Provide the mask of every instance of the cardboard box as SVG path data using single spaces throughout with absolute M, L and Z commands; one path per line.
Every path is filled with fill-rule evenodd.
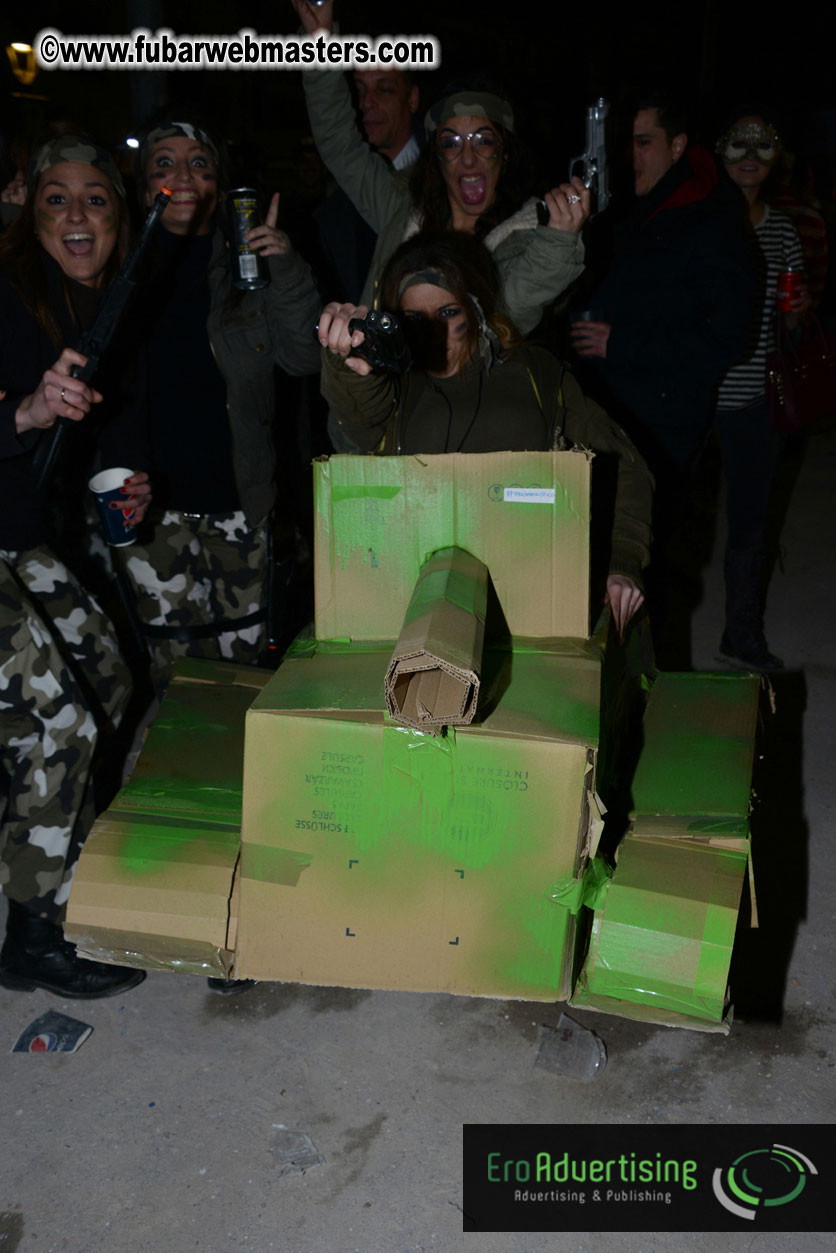
M 240 845 L 244 719 L 248 705 L 273 672 L 211 662 L 181 661 L 145 741 L 131 780 L 93 827 L 81 855 L 68 904 L 66 933 L 85 956 L 143 967 L 225 976 L 231 968 L 237 918 L 237 893 L 233 893 L 233 877 Z
M 570 1003 L 652 1022 L 728 1032 L 731 1020 L 728 975 L 742 891 L 749 860 L 748 816 L 760 680 L 750 675 L 682 673 L 658 675 L 643 724 L 644 742 L 633 785 L 635 807 L 629 832 L 619 848 L 615 873 L 599 896 L 592 920 L 589 948 Z
M 465 725 L 473 721 L 478 701 L 487 604 L 488 574 L 486 566 L 460 548 L 452 547 L 434 552 L 421 569 L 385 678 L 386 709 L 393 720 L 420 730 L 440 729 L 443 725 Z
M 379 697 L 390 648 L 324 651 L 285 662 L 247 713 L 240 908 L 235 976 L 357 987 L 390 988 L 540 1000 L 561 998 L 569 989 L 574 918 L 555 897 L 559 885 L 579 874 L 600 830 L 593 769 L 600 699 L 600 655 L 569 640 L 564 651 L 508 653 L 491 661 L 493 702 L 482 722 L 435 737 L 387 721 Z
M 589 637 L 589 507 L 590 463 L 586 454 L 575 452 L 517 452 L 388 457 L 335 456 L 315 464 L 315 571 L 316 635 L 317 639 L 396 640 L 417 578 L 429 553 L 455 544 L 486 564 L 510 634 L 519 637 Z

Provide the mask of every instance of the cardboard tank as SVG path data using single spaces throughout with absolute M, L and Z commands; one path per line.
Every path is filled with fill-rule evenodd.
M 82 855 L 69 903 L 67 933 L 87 956 L 153 968 L 221 976 L 535 1000 L 557 1000 L 654 1022 L 723 1032 L 730 1027 L 728 972 L 749 856 L 748 818 L 759 681 L 749 674 L 660 674 L 651 682 L 601 617 L 590 635 L 589 572 L 590 460 L 579 451 L 386 458 L 337 456 L 316 465 L 315 629 L 273 673 L 191 661 L 180 665 L 127 786 L 95 824 Z M 607 805 L 624 821 L 604 824 Z

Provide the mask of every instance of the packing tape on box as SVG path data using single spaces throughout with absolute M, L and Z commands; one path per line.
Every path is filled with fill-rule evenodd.
M 596 857 L 591 860 L 580 878 L 569 877 L 558 880 L 551 887 L 549 894 L 551 900 L 569 910 L 575 916 L 583 906 L 596 911 L 602 908 L 613 874 L 612 868 L 601 857 Z
M 175 936 L 155 935 L 142 935 L 103 928 L 91 932 L 80 927 L 68 926 L 66 932 L 82 957 L 137 968 L 227 978 L 232 967 L 234 953 L 226 949 L 211 948 L 206 945 Z
M 622 922 L 607 924 L 605 903 L 594 925 L 595 939 L 589 953 L 594 952 L 593 970 L 588 972 L 589 957 L 581 974 L 581 983 L 595 994 L 651 1006 L 660 1005 L 673 1010 L 718 1021 L 722 1015 L 717 1013 L 719 989 L 725 987 L 731 952 L 728 908 L 707 903 L 700 928 L 687 936 Z M 694 959 L 687 960 L 689 946 L 698 946 Z
M 297 887 L 303 871 L 313 862 L 313 854 L 284 848 L 275 848 L 260 844 L 243 843 L 241 854 L 241 871 L 242 877 L 262 883 L 268 883 L 291 887 Z
M 142 807 L 146 804 L 146 796 L 133 797 L 124 790 L 97 820 L 97 827 L 121 825 L 124 829 L 124 857 L 131 858 L 134 849 L 141 858 L 146 845 L 142 842 L 147 839 L 149 849 L 152 842 L 165 842 L 187 843 L 191 839 L 205 838 L 209 842 L 222 846 L 236 840 L 240 834 L 240 822 L 212 820 L 201 815 L 193 817 L 170 812 L 171 806 L 167 812 L 156 814 Z
M 590 989 L 586 969 L 582 969 L 578 981 L 578 987 L 572 997 L 572 1004 L 583 1006 L 588 994 L 591 1008 L 597 1007 L 601 1000 L 643 1005 L 651 1009 L 680 1014 L 687 1018 L 702 1019 L 708 1022 L 718 1024 L 722 1021 L 723 1011 L 717 1014 L 715 996 L 707 1001 L 696 994 L 689 999 L 683 996 L 642 986 L 642 982 L 635 978 L 628 980 L 618 975 L 599 959 L 596 964 L 606 970 L 609 977 L 594 989 Z
M 390 722 L 383 726 L 382 751 L 381 792 L 374 802 L 378 809 L 382 804 L 385 817 L 383 824 L 387 829 L 402 830 L 404 837 L 446 852 L 459 847 L 459 837 L 450 818 L 454 808 L 457 747 L 455 731 L 451 728 L 443 735 L 434 735 Z

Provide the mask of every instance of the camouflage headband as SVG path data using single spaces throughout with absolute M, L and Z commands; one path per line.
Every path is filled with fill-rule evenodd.
M 413 285 L 428 284 L 452 293 L 450 280 L 438 269 L 428 269 L 408 273 L 401 281 L 398 292 L 399 301 L 407 289 Z
M 437 101 L 426 114 L 424 125 L 428 136 L 438 127 L 455 116 L 474 116 L 483 115 L 510 132 L 514 133 L 514 115 L 510 102 L 492 92 L 468 91 L 457 91 Z
M 188 122 L 180 121 L 170 121 L 155 127 L 144 136 L 138 154 L 139 176 L 143 175 L 146 162 L 156 144 L 165 139 L 172 138 L 185 138 L 201 144 L 211 156 L 218 167 L 220 166 L 220 157 L 217 147 L 207 133 L 198 127 Z
M 50 140 L 39 151 L 31 163 L 27 183 L 27 190 L 31 191 L 41 174 L 55 165 L 63 163 L 77 163 L 90 165 L 105 175 L 109 180 L 118 194 L 125 198 L 125 189 L 119 171 L 113 158 L 109 152 L 92 141 L 76 135 L 66 135 Z

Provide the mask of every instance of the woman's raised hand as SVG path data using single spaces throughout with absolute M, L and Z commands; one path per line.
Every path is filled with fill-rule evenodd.
M 549 210 L 550 218 L 547 225 L 551 228 L 576 233 L 580 231 L 590 214 L 591 202 L 591 195 L 589 190 L 578 177 L 574 177 L 571 184 L 565 183 L 547 193 L 544 198 Z
M 279 192 L 273 195 L 263 224 L 252 228 L 246 233 L 247 242 L 254 251 L 265 257 L 272 255 L 284 255 L 291 247 L 289 237 L 282 231 L 277 228 L 279 201 Z

